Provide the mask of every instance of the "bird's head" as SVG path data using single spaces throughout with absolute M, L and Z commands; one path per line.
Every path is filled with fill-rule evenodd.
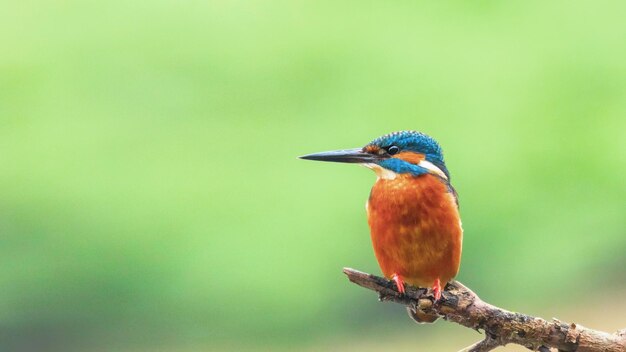
M 393 179 L 399 174 L 410 174 L 415 176 L 430 173 L 449 181 L 449 174 L 444 162 L 442 150 L 438 143 L 431 137 L 420 132 L 414 131 L 399 131 L 376 138 L 362 148 L 331 151 L 306 155 L 299 158 L 310 160 L 351 163 L 357 163 L 374 170 L 381 179 Z

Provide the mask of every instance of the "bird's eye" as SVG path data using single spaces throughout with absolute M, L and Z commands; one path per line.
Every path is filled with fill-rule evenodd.
M 396 146 L 394 145 L 387 147 L 387 151 L 389 155 L 393 155 L 398 153 L 400 149 Z

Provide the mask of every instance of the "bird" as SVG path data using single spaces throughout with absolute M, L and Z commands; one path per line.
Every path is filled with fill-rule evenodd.
M 382 272 L 386 278 L 393 280 L 400 294 L 405 294 L 405 285 L 431 289 L 436 303 L 441 299 L 443 287 L 458 274 L 461 259 L 463 232 L 460 216 L 457 193 L 450 182 L 450 175 L 445 163 L 441 146 L 435 139 L 419 131 L 399 131 L 378 137 L 361 148 L 339 150 L 303 155 L 301 159 L 321 161 L 359 164 L 373 170 L 377 177 L 366 204 L 366 211 L 374 253 Z M 409 310 L 409 315 L 419 322 L 414 311 Z

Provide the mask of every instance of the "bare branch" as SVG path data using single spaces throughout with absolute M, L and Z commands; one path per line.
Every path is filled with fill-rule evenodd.
M 519 344 L 535 351 L 547 351 L 551 348 L 566 352 L 626 352 L 626 329 L 613 334 L 589 329 L 577 324 L 567 324 L 556 319 L 549 321 L 536 317 L 508 311 L 483 302 L 476 294 L 459 282 L 453 280 L 446 286 L 440 301 L 436 302 L 428 290 L 407 286 L 405 294 L 400 294 L 392 281 L 345 267 L 344 272 L 353 283 L 377 292 L 381 301 L 390 301 L 407 306 L 409 313 L 413 318 L 422 316 L 431 317 L 435 315 L 469 328 L 485 331 L 485 339 L 463 350 L 467 352 L 489 351 L 509 343 Z
M 485 352 L 490 351 L 502 345 L 495 340 L 490 338 L 491 337 L 486 337 L 486 338 L 466 348 L 459 351 L 460 352 Z

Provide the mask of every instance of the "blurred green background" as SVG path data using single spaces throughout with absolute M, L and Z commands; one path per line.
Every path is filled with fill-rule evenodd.
M 371 248 L 363 206 L 375 176 L 363 167 L 300 161 L 296 156 L 312 152 L 361 146 L 380 135 L 400 129 L 416 129 L 432 135 L 443 145 L 453 182 L 459 193 L 466 240 L 459 279 L 487 300 L 512 310 L 559 318 L 610 331 L 626 326 L 626 183 L 626 3 L 622 1 L 444 1 L 440 2 L 282 1 L 2 1 L 0 9 L 0 351 L 91 351 L 366 350 L 455 351 L 481 338 L 477 333 L 445 322 L 416 327 L 399 306 L 377 303 L 375 295 L 348 283 L 340 270 L 344 265 L 379 274 Z

